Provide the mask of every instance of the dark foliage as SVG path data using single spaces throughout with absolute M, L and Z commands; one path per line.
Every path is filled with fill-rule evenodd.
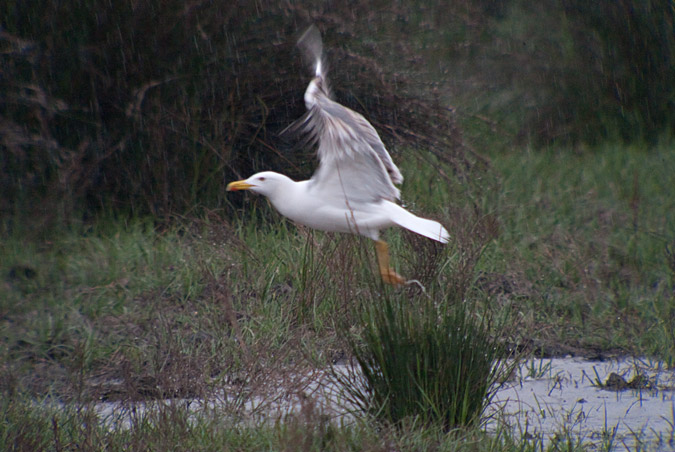
M 491 117 L 505 117 L 516 122 L 512 130 L 521 142 L 531 140 L 538 144 L 554 142 L 584 142 L 593 144 L 605 140 L 643 141 L 652 142 L 675 132 L 675 13 L 671 0 L 605 0 L 592 2 L 576 0 L 533 2 L 514 0 L 505 8 L 495 11 L 491 19 L 480 28 L 489 41 L 472 40 L 471 48 L 476 55 L 463 54 L 479 84 L 493 95 L 486 101 Z
M 577 86 L 565 91 L 571 98 L 571 103 L 587 104 L 586 117 L 578 118 L 579 122 L 597 124 L 598 116 L 607 118 L 617 134 L 624 139 L 646 138 L 651 140 L 668 128 L 675 133 L 675 35 L 675 10 L 671 0 L 632 0 L 589 2 L 578 0 L 563 1 L 564 11 L 572 25 L 570 31 L 577 53 L 576 57 L 580 67 L 587 68 L 575 81 Z M 580 133 L 587 138 L 592 138 L 597 134 L 583 127 Z M 580 97 L 585 95 L 599 100 L 598 105 Z M 572 96 L 576 92 L 579 97 Z M 570 106 L 568 112 L 574 109 Z
M 454 97 L 487 108 L 474 117 L 506 136 L 533 142 L 597 142 L 604 139 L 656 140 L 675 131 L 675 33 L 672 3 L 668 0 L 525 2 L 518 0 L 481 1 L 463 4 L 441 0 L 427 4 L 395 4 L 377 1 L 358 2 L 176 1 L 149 0 L 130 2 L 36 0 L 0 3 L 0 213 L 39 217 L 68 217 L 74 212 L 181 213 L 200 206 L 214 208 L 231 207 L 223 192 L 225 182 L 261 169 L 280 170 L 294 177 L 308 177 L 314 165 L 313 150 L 297 146 L 298 138 L 278 133 L 305 112 L 301 97 L 310 75 L 294 45 L 297 36 L 309 23 L 316 23 L 324 35 L 333 90 L 339 101 L 367 115 L 394 154 L 402 145 L 432 151 L 451 164 L 458 175 L 467 174 L 473 168 L 448 101 Z
M 225 181 L 262 169 L 280 169 L 294 177 L 311 175 L 312 150 L 294 148 L 295 139 L 279 137 L 279 132 L 305 112 L 302 97 L 309 75 L 295 47 L 296 34 L 314 21 L 325 33 L 334 90 L 340 101 L 368 116 L 392 148 L 399 144 L 428 145 L 444 158 L 461 163 L 461 140 L 449 112 L 433 99 L 427 101 L 410 90 L 411 74 L 381 66 L 388 49 L 378 47 L 378 40 L 396 46 L 391 34 L 376 35 L 375 30 L 398 13 L 373 14 L 375 3 L 337 6 L 249 1 L 157 1 L 121 2 L 68 0 L 59 2 L 38 0 L 27 2 L 5 2 L 0 8 L 0 65 L 4 74 L 0 78 L 0 173 L 3 177 L 0 211 L 69 215 L 73 210 L 94 213 L 102 208 L 118 212 L 155 213 L 182 212 L 200 205 L 222 208 Z M 412 48 L 397 46 L 399 69 L 414 57 Z

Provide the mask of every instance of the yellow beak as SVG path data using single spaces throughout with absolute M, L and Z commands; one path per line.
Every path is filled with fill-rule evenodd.
M 229 183 L 226 188 L 226 191 L 231 191 L 246 190 L 256 186 L 248 183 L 244 180 L 239 180 L 241 181 L 237 181 Z

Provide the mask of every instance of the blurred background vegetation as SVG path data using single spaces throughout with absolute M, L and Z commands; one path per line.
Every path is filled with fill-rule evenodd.
M 27 2 L 3 2 L 0 7 L 0 214 L 18 218 L 39 218 L 44 224 L 75 216 L 87 218 L 100 213 L 169 215 L 201 207 L 232 209 L 223 192 L 227 181 L 261 169 L 276 169 L 295 177 L 309 177 L 314 164 L 312 150 L 297 147 L 295 137 L 280 136 L 280 131 L 303 114 L 302 96 L 310 75 L 295 47 L 296 37 L 309 23 L 316 23 L 324 35 L 335 98 L 370 118 L 393 153 L 412 148 L 428 150 L 451 165 L 457 175 L 467 175 L 484 168 L 478 155 L 487 147 L 505 152 L 519 145 L 573 144 L 584 150 L 607 140 L 648 143 L 671 138 L 675 129 L 675 8 L 672 0 L 543 0 L 539 2 L 500 0 L 409 2 L 361 1 L 335 2 L 242 0 L 238 1 L 151 0 L 114 2 L 99 0 L 34 0 Z

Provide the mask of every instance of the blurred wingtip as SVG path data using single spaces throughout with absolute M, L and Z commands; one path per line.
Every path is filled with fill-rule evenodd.
M 324 73 L 324 68 L 322 63 L 323 47 L 321 34 L 316 25 L 312 24 L 306 29 L 297 41 L 297 45 L 301 50 L 308 63 L 313 65 L 315 72 L 315 76 L 319 77 L 323 77 Z

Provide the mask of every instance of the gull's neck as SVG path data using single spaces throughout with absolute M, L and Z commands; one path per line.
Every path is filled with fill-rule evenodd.
M 291 216 L 294 211 L 298 209 L 302 209 L 306 203 L 300 201 L 307 196 L 307 183 L 310 181 L 295 181 L 285 176 L 279 180 L 277 189 L 270 193 L 266 193 L 266 195 L 275 208 L 284 216 Z

